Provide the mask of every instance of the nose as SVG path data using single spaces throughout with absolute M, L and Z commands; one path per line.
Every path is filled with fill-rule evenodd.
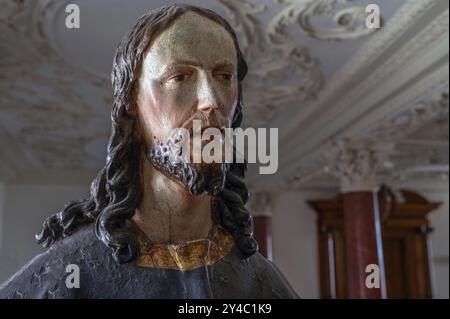
M 208 114 L 214 111 L 219 110 L 220 102 L 219 97 L 215 88 L 212 77 L 207 74 L 203 74 L 203 75 L 199 77 L 198 89 L 197 90 L 198 100 L 198 104 L 197 109 Z

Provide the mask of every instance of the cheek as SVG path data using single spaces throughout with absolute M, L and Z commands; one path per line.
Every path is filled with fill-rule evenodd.
M 164 89 L 157 83 L 150 86 L 141 97 L 139 102 L 139 110 L 147 131 L 151 131 L 152 139 L 154 135 L 159 140 L 165 141 L 170 135 L 173 129 L 180 127 L 191 114 L 190 109 L 186 106 L 190 104 L 189 97 L 181 92 L 172 91 Z

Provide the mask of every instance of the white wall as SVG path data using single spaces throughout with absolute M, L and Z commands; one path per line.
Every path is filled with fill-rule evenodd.
M 330 198 L 334 196 L 338 191 L 322 190 L 304 190 L 306 191 L 290 192 L 279 194 L 274 199 L 272 223 L 273 247 L 273 258 L 274 262 L 279 268 L 301 298 L 320 298 L 319 281 L 319 274 L 318 251 L 316 213 L 307 204 L 307 200 Z
M 15 184 L 11 185 L 6 185 L 4 205 L 4 212 L 2 221 L 3 227 L 2 237 L 3 245 L 0 251 L 0 283 L 7 279 L 34 256 L 44 250 L 35 243 L 34 236 L 41 228 L 43 222 L 47 217 L 63 208 L 68 201 L 84 198 L 88 195 L 89 185 L 58 185 Z

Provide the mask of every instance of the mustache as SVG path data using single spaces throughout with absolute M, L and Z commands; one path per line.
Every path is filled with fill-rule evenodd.
M 225 128 L 230 126 L 230 121 L 228 120 L 219 112 L 214 111 L 208 114 L 202 111 L 198 111 L 182 124 L 181 128 L 187 129 L 192 135 L 193 131 L 193 126 L 194 120 L 200 121 L 202 130 L 209 127 L 215 127 L 221 129 Z

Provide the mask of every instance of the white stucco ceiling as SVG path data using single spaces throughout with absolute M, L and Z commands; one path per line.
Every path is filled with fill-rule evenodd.
M 378 127 L 406 107 L 432 100 L 443 91 L 448 91 L 448 76 L 441 69 L 448 61 L 448 47 L 438 45 L 449 28 L 442 19 L 448 12 L 447 1 L 367 0 L 289 0 L 241 1 L 235 0 L 189 1 L 185 3 L 211 8 L 229 20 L 237 32 L 250 69 L 244 88 L 246 126 L 278 127 L 280 131 L 280 172 L 266 179 L 268 183 L 259 183 L 260 177 L 250 169 L 250 180 L 264 189 L 272 185 L 295 186 L 302 176 L 327 166 L 323 149 L 331 140 L 358 137 L 374 125 Z M 0 172 L 9 178 L 31 171 L 53 172 L 61 169 L 91 174 L 103 165 L 110 123 L 111 93 L 109 78 L 115 47 L 122 36 L 145 11 L 171 3 L 167 1 L 128 0 L 88 0 L 68 1 L 42 0 L 23 2 L 0 0 L 0 148 Z M 366 28 L 361 17 L 366 5 L 374 2 L 380 6 L 383 22 L 382 28 L 375 31 Z M 67 29 L 64 24 L 66 16 L 65 8 L 68 3 L 79 4 L 81 29 Z M 427 85 L 416 86 L 427 75 L 430 79 Z M 419 38 L 420 31 L 431 29 Z M 382 108 L 392 102 L 391 110 Z M 421 59 L 431 62 L 429 68 Z

